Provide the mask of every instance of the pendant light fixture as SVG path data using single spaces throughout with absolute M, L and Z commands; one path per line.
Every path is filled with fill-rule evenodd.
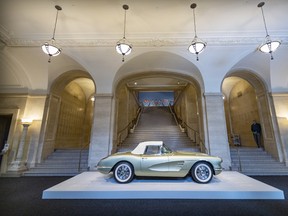
M 116 49 L 117 53 L 118 53 L 122 55 L 122 62 L 124 62 L 124 58 L 125 56 L 130 54 L 132 50 L 132 46 L 126 39 L 126 35 L 125 37 L 126 31 L 126 12 L 129 8 L 129 6 L 127 5 L 123 5 L 123 8 L 125 12 L 124 15 L 124 34 L 122 39 L 118 41 L 116 45 Z
M 280 45 L 282 43 L 279 41 L 272 41 L 268 32 L 264 15 L 263 7 L 265 4 L 264 2 L 260 2 L 257 6 L 257 7 L 261 8 L 263 20 L 266 33 L 265 42 L 260 45 L 259 50 L 264 53 L 269 53 L 271 56 L 271 60 L 275 59 L 274 58 L 272 54 Z
M 51 61 L 51 57 L 58 56 L 61 52 L 61 48 L 58 48 L 55 44 L 55 34 L 56 28 L 58 17 L 58 12 L 63 9 L 60 6 L 56 5 L 55 7 L 57 11 L 56 16 L 55 24 L 54 27 L 52 39 L 51 38 L 50 42 L 45 42 L 42 46 L 42 48 L 43 52 L 49 56 L 48 62 L 50 63 Z
M 190 5 L 191 9 L 193 9 L 194 26 L 194 31 L 195 35 L 193 40 L 192 40 L 191 44 L 188 48 L 189 52 L 193 53 L 191 54 L 196 54 L 196 60 L 199 61 L 199 59 L 198 54 L 202 52 L 205 48 L 207 44 L 197 37 L 196 25 L 195 12 L 195 8 L 198 6 L 196 5 L 198 4 L 194 3 Z

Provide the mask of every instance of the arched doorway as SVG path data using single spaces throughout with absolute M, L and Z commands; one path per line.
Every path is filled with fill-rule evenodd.
M 145 53 L 135 57 L 124 64 L 118 71 L 114 80 L 115 110 L 115 120 L 113 138 L 113 150 L 117 149 L 117 144 L 126 137 L 129 131 L 127 126 L 136 118 L 139 105 L 138 101 L 139 92 L 143 92 L 154 91 L 152 92 L 169 91 L 174 93 L 174 111 L 183 127 L 186 127 L 187 135 L 193 140 L 204 146 L 205 135 L 204 130 L 203 100 L 204 84 L 200 71 L 194 64 L 181 56 L 167 52 L 156 51 Z
M 222 86 L 222 91 L 225 98 L 224 99 L 226 119 L 227 129 L 230 147 L 238 143 L 237 137 L 239 134 L 240 138 L 241 146 L 252 147 L 258 147 L 254 141 L 251 131 L 251 125 L 253 120 L 257 121 L 261 124 L 262 132 L 262 147 L 268 152 L 276 158 L 280 160 L 279 147 L 277 143 L 276 143 L 270 106 L 272 106 L 270 97 L 267 92 L 267 88 L 262 80 L 255 73 L 245 70 L 238 70 L 230 73 L 224 80 Z
M 117 87 L 115 89 L 115 108 L 114 151 L 116 151 L 120 141 L 123 141 L 128 135 L 130 129 L 137 120 L 139 109 L 143 103 L 140 98 L 140 95 L 144 93 L 169 93 L 173 94 L 173 103 L 171 103 L 174 112 L 175 112 L 179 126 L 183 128 L 195 146 L 204 145 L 203 113 L 201 104 L 202 104 L 201 90 L 198 83 L 191 77 L 171 72 L 161 72 L 157 71 L 157 73 L 153 72 L 146 72 L 138 73 L 126 77 L 118 83 Z M 153 106 L 161 106 L 155 103 Z M 161 98 L 157 98 L 160 100 L 164 103 Z
M 90 136 L 93 118 L 94 105 L 95 85 L 91 77 L 88 73 L 81 71 L 70 71 L 63 74 L 56 79 L 51 86 L 49 96 L 47 97 L 45 114 L 46 120 L 44 127 L 43 125 L 44 135 L 43 146 L 41 156 L 42 159 L 44 159 L 57 149 L 88 149 L 90 141 Z
M 241 78 L 237 77 L 229 77 L 225 79 L 223 86 L 226 87 L 225 91 L 224 104 L 226 112 L 225 111 L 226 118 L 227 132 L 229 139 L 229 145 L 232 146 L 236 145 L 240 145 L 244 147 L 258 147 L 254 141 L 251 133 L 250 126 L 253 120 L 260 122 L 260 120 L 255 90 L 251 84 L 245 80 Z M 229 87 L 232 89 L 228 90 L 228 83 L 233 84 Z

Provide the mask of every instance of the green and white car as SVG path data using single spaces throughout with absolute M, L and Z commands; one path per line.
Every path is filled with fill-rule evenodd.
M 221 173 L 222 169 L 221 165 L 222 161 L 221 157 L 209 156 L 211 155 L 195 152 L 175 152 L 171 150 L 161 141 L 147 141 L 139 143 L 137 147 L 132 152 L 121 152 L 113 154 L 100 160 L 97 166 L 97 170 L 102 173 L 105 174 L 112 172 L 115 179 L 118 183 L 129 183 L 135 176 L 156 177 L 185 177 L 189 174 L 191 175 L 193 180 L 198 183 L 206 183 L 210 182 L 213 176 Z

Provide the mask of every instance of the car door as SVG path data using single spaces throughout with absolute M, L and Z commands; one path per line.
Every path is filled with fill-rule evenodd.
M 169 171 L 169 154 L 162 154 L 160 150 L 162 148 L 159 146 L 147 146 L 145 152 L 141 156 L 141 175 L 146 176 L 167 176 L 167 175 Z

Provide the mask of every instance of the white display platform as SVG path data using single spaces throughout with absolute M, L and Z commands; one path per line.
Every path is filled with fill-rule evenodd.
M 207 184 L 199 184 L 192 181 L 191 177 L 171 179 L 134 179 L 131 183 L 125 184 L 116 183 L 112 175 L 104 175 L 98 172 L 94 172 L 85 172 L 43 191 L 42 199 L 285 199 L 283 191 L 237 172 L 231 171 L 225 171 L 218 175 L 213 177 L 212 181 Z

